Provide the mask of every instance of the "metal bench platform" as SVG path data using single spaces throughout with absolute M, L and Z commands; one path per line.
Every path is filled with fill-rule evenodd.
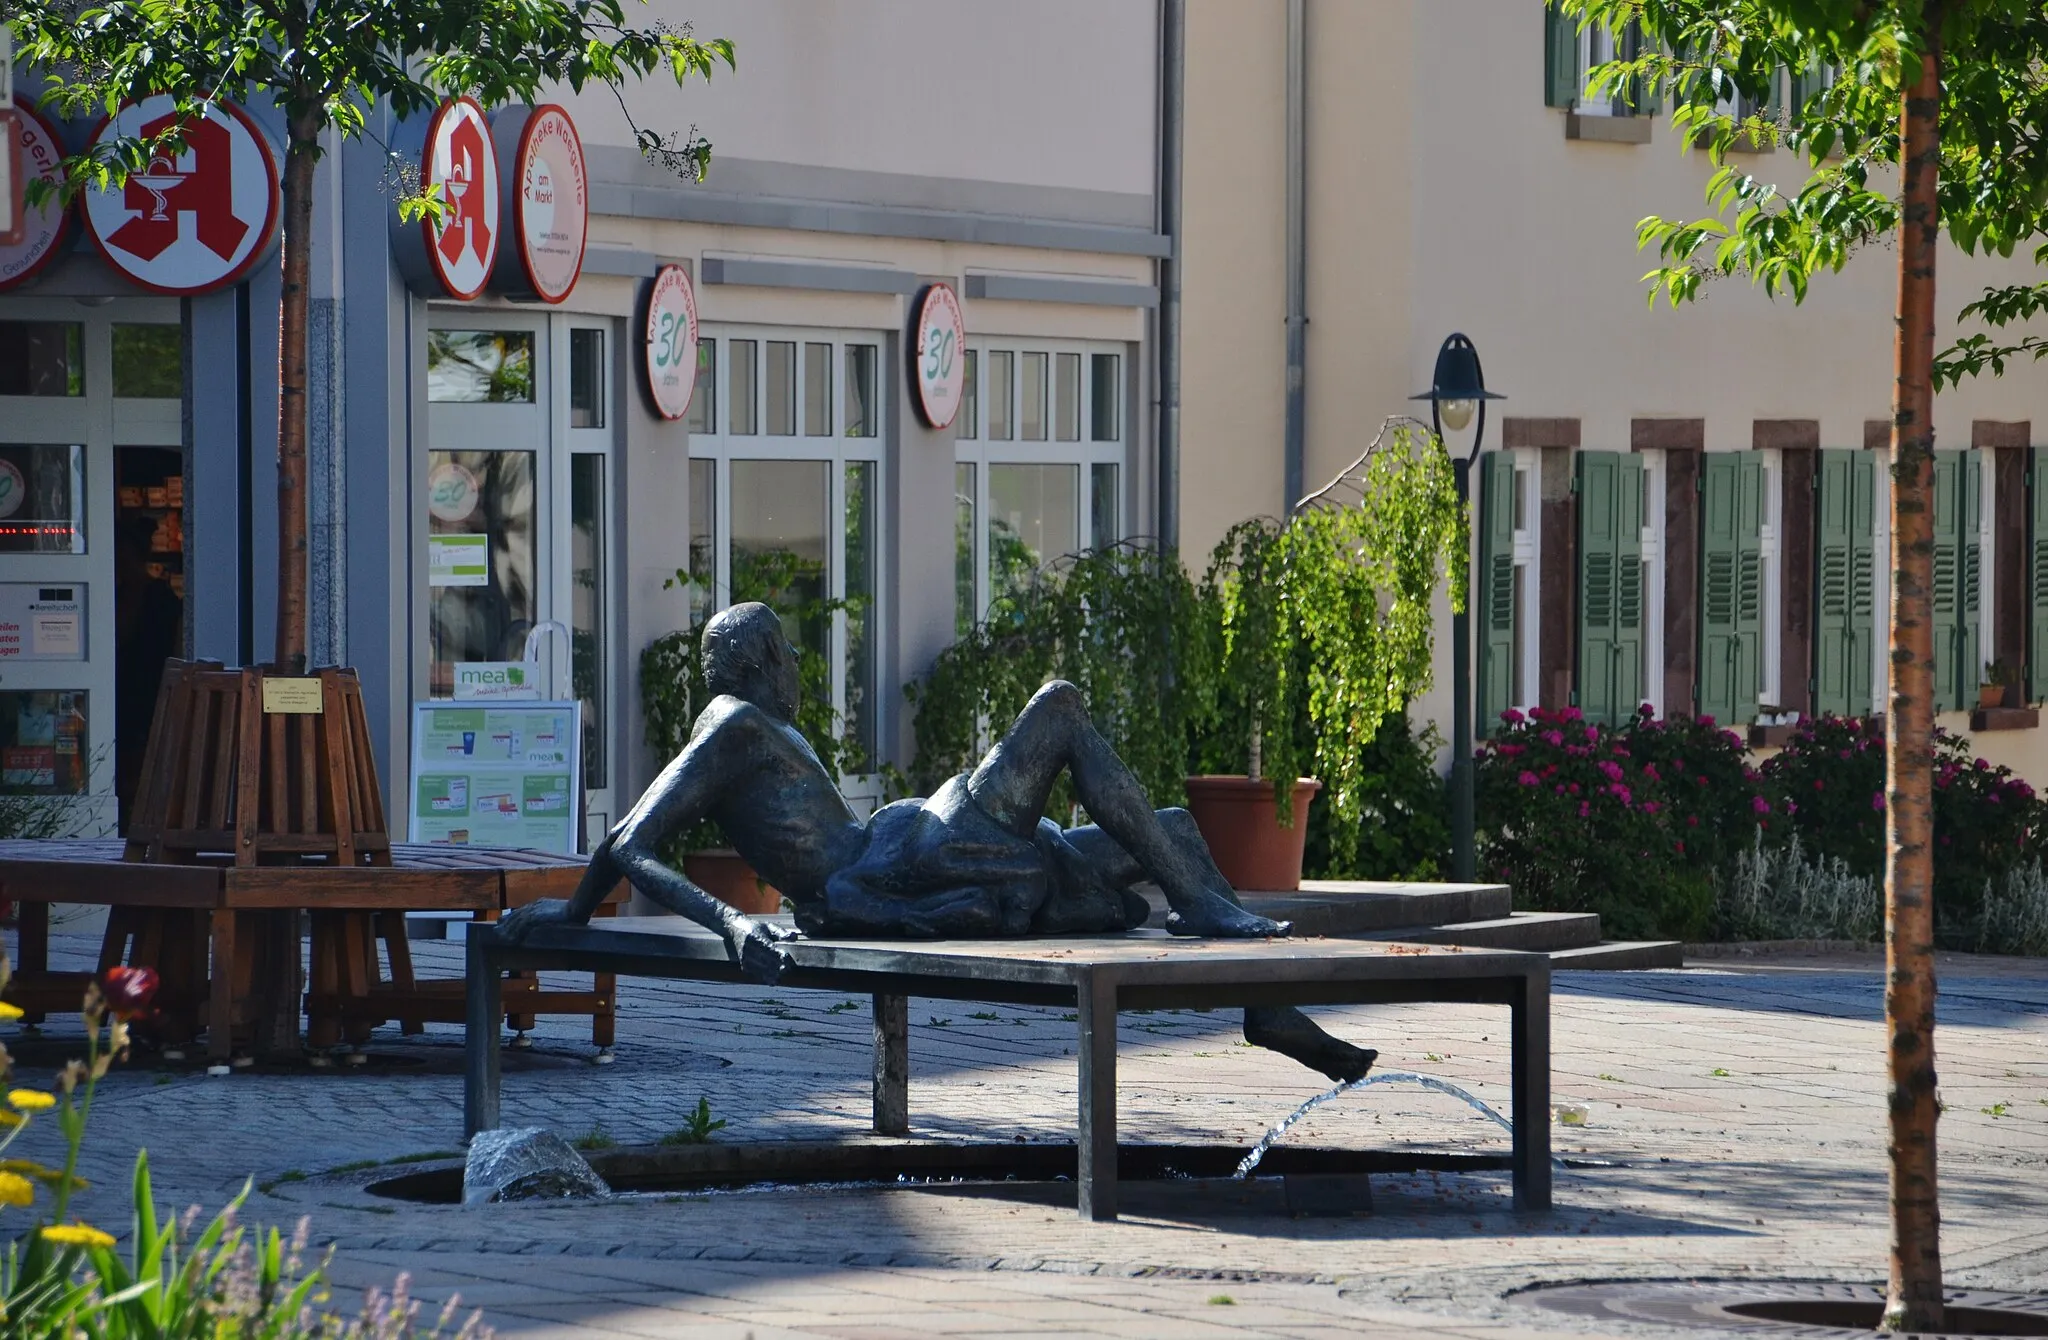
M 875 1006 L 874 1127 L 881 1134 L 908 1132 L 908 1001 L 910 996 L 1074 1008 L 1078 1024 L 1078 1191 L 1082 1217 L 1107 1221 L 1117 1216 L 1116 1017 L 1118 1011 L 1284 1005 L 1439 1002 L 1502 1004 L 1511 1010 L 1513 1205 L 1520 1211 L 1547 1211 L 1551 1202 L 1549 1118 L 1549 961 L 1541 954 L 1432 945 L 1309 939 L 1195 940 L 1138 930 L 1118 936 L 974 941 L 798 941 L 785 946 L 789 963 L 777 986 L 871 995 Z M 507 944 L 494 925 L 473 924 L 467 942 L 466 1136 L 499 1125 L 501 977 L 506 970 L 568 969 L 713 982 L 743 983 L 718 938 L 679 917 L 635 917 L 535 929 L 521 945 Z

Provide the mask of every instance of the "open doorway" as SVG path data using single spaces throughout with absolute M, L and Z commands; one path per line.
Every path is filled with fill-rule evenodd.
M 179 450 L 156 447 L 115 447 L 115 703 L 116 791 L 123 832 L 137 788 L 165 660 L 187 655 L 184 612 L 186 539 L 183 524 L 183 461 Z

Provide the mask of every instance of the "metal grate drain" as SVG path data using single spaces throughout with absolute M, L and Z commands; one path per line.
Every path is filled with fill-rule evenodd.
M 1580 1319 L 1634 1322 L 1787 1340 L 1836 1340 L 1853 1335 L 1869 1336 L 1884 1307 L 1884 1289 L 1866 1284 L 1807 1281 L 1713 1280 L 1646 1280 L 1593 1282 L 1536 1286 L 1509 1294 L 1511 1302 Z M 1948 1330 L 1923 1334 L 1921 1340 L 1974 1336 L 2048 1337 L 2048 1296 L 1977 1290 L 1952 1290 L 1947 1294 Z

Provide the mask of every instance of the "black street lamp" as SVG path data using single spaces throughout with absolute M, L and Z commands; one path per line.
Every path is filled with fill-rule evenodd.
M 1475 876 L 1475 818 L 1473 768 L 1473 692 L 1471 662 L 1471 606 L 1476 595 L 1471 582 L 1471 560 L 1469 546 L 1465 556 L 1468 596 L 1465 610 L 1453 614 L 1453 713 L 1451 786 L 1453 859 L 1452 878 L 1458 882 L 1472 882 Z M 1460 433 L 1477 418 L 1468 453 L 1453 456 L 1455 487 L 1462 511 L 1469 508 L 1471 465 L 1479 453 L 1485 427 L 1485 401 L 1506 398 L 1485 388 L 1479 357 L 1470 339 L 1456 332 L 1445 340 L 1437 356 L 1431 390 L 1411 398 L 1430 401 L 1434 431 L 1441 440 L 1446 428 Z

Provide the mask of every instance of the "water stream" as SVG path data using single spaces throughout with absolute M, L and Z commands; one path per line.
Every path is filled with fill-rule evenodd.
M 1411 1083 L 1461 1099 L 1512 1134 L 1512 1123 L 1487 1104 L 1462 1088 L 1435 1077 L 1412 1072 L 1380 1072 L 1358 1080 L 1345 1082 L 1303 1103 L 1261 1139 L 1238 1165 L 1234 1177 L 1240 1179 L 1248 1177 L 1274 1145 L 1294 1126 L 1320 1106 L 1351 1090 L 1384 1083 Z

